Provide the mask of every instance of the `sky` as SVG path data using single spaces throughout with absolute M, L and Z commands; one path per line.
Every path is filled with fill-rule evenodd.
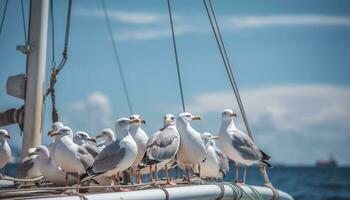
M 327 1 L 314 0 L 306 1 L 253 0 L 249 1 L 213 0 L 213 5 L 232 67 L 251 126 L 254 138 L 259 147 L 271 155 L 273 163 L 292 165 L 313 165 L 317 159 L 328 159 L 331 153 L 341 165 L 350 165 L 350 81 L 349 77 L 350 71 L 350 1 L 345 0 Z M 69 125 L 74 131 L 85 130 L 93 136 L 106 127 L 113 128 L 116 119 L 130 115 L 115 59 L 113 55 L 112 46 L 100 1 L 88 0 L 73 0 L 68 62 L 58 77 L 56 92 L 57 105 L 61 121 Z M 143 128 L 149 135 L 162 127 L 164 113 L 180 114 L 181 110 L 181 102 L 177 79 L 175 60 L 172 47 L 170 24 L 165 0 L 121 0 L 117 1 L 105 0 L 129 93 L 134 111 L 142 116 L 148 122 Z M 179 61 L 183 82 L 185 103 L 188 111 L 202 116 L 204 120 L 191 123 L 198 131 L 217 134 L 221 121 L 221 112 L 228 107 L 239 113 L 210 25 L 203 2 L 199 0 L 172 0 L 172 8 Z M 8 76 L 25 72 L 26 56 L 16 51 L 16 45 L 24 44 L 24 35 L 19 1 L 9 1 L 9 5 L 0 39 L 0 111 L 21 106 L 23 101 L 6 94 L 6 81 Z M 60 59 L 63 46 L 67 1 L 54 1 L 55 31 L 55 59 L 57 63 Z M 22 138 L 16 125 L 5 126 L 13 138 L 10 143 L 13 149 L 20 148 Z M 48 100 L 45 105 L 45 119 L 43 129 L 43 143 L 47 144 L 50 139 L 45 136 L 51 125 L 50 116 L 51 104 Z M 46 79 L 48 81 L 52 60 L 52 49 L 51 24 L 49 24 Z M 241 115 L 237 115 L 238 128 L 245 130 Z M 28 21 L 29 1 L 25 1 L 25 16 Z M 0 13 L 2 14 L 5 1 L 0 1 Z

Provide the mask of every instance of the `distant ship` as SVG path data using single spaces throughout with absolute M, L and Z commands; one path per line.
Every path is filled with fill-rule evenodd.
M 316 163 L 316 167 L 328 167 L 330 168 L 337 167 L 337 162 L 333 156 L 331 155 L 329 159 L 327 160 L 317 160 Z

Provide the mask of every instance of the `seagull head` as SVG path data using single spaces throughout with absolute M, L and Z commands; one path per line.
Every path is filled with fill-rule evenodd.
M 58 131 L 60 129 L 64 127 L 63 123 L 58 121 L 59 122 L 54 122 L 52 125 L 52 129 L 48 132 L 48 136 L 49 136 L 54 133 Z
M 4 129 L 0 129 L 0 140 L 7 140 L 11 138 L 11 137 L 8 132 L 8 131 Z
M 193 120 L 201 120 L 201 117 L 200 116 L 192 115 L 191 113 L 186 112 L 179 114 L 179 115 L 177 119 L 180 122 L 186 123 L 186 124 Z
M 117 120 L 115 124 L 116 132 L 119 134 L 123 132 L 124 131 L 125 131 L 129 132 L 130 126 L 130 125 L 132 122 L 136 122 L 138 120 L 136 119 L 132 120 L 128 118 L 121 118 Z
M 61 138 L 65 136 L 68 136 L 72 137 L 73 135 L 73 133 L 72 129 L 66 126 L 63 127 L 58 130 L 59 131 L 52 132 L 48 134 L 51 138 L 52 137 L 56 136 L 56 138 Z
M 38 155 L 35 153 L 36 149 L 37 148 L 29 148 L 27 152 L 27 156 L 30 157 L 35 156 L 33 155 Z
M 49 153 L 50 155 L 48 148 L 46 146 L 42 145 L 37 147 L 36 147 L 34 152 L 33 152 L 30 154 L 37 155 L 39 156 L 37 157 L 44 158 L 49 158 Z
M 237 114 L 230 109 L 225 109 L 222 113 L 222 120 L 225 121 L 230 121 L 234 118 L 237 117 Z
M 144 119 L 142 119 L 140 115 L 136 114 L 135 114 L 133 115 L 129 118 L 129 119 L 133 121 L 132 123 L 131 121 L 131 126 L 136 127 L 140 127 L 142 123 L 143 124 L 144 124 L 146 123 Z
M 89 141 L 94 142 L 92 143 L 96 143 L 96 139 L 92 137 L 87 133 L 83 131 L 79 131 L 74 135 L 74 139 L 77 141 L 80 141 L 84 143 L 88 142 Z
M 166 114 L 164 117 L 164 127 L 166 127 L 170 126 L 175 125 L 175 116 L 172 114 Z
M 109 128 L 105 128 L 107 129 L 103 129 L 99 134 L 95 136 L 96 139 L 101 138 L 106 142 L 114 141 L 115 139 L 115 135 L 113 130 Z
M 219 137 L 217 136 L 215 136 L 208 132 L 203 132 L 205 133 L 201 134 L 201 136 L 205 144 L 209 144 L 213 142 L 215 142 L 213 141 L 219 139 Z

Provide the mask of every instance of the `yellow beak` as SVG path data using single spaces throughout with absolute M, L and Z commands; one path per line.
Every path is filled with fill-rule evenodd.
M 192 120 L 201 120 L 201 117 L 199 116 L 192 116 Z

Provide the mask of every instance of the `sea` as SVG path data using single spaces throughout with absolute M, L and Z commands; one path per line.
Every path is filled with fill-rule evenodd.
M 350 167 L 321 168 L 317 167 L 295 166 L 291 167 L 287 166 L 275 166 L 268 171 L 270 179 L 274 186 L 278 189 L 288 193 L 296 200 L 350 200 Z M 250 185 L 263 185 L 263 180 L 257 167 L 249 167 L 247 173 L 246 183 Z M 16 171 L 16 165 L 11 164 L 6 167 L 6 175 L 14 176 Z M 231 168 L 229 172 L 224 179 L 224 181 L 231 182 L 235 179 L 235 169 Z M 240 180 L 243 180 L 243 169 L 240 169 Z M 180 170 L 171 174 L 179 176 L 182 174 Z

